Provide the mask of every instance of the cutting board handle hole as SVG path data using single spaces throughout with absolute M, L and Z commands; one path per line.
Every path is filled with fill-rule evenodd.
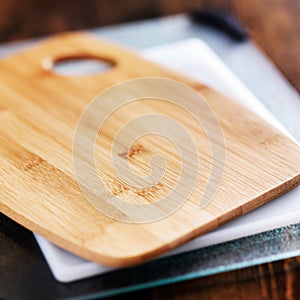
M 53 60 L 47 58 L 43 63 L 43 67 L 48 71 L 50 71 L 59 75 L 68 76 L 89 76 L 102 74 L 112 69 L 116 64 L 116 63 L 110 60 L 91 56 L 87 55 L 80 55 L 78 56 L 72 56 L 60 57 Z

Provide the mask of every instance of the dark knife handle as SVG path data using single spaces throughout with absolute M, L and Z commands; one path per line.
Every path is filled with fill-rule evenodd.
M 244 41 L 248 39 L 248 35 L 246 31 L 240 22 L 230 14 L 226 12 L 218 10 L 197 10 L 191 13 L 192 19 L 195 22 L 199 23 L 204 24 L 217 29 L 225 33 L 235 40 L 238 41 Z

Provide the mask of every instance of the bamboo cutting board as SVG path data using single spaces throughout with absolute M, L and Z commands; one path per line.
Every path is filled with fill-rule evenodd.
M 3 60 L 0 64 L 0 106 L 1 134 L 0 153 L 1 211 L 26 227 L 44 236 L 56 244 L 82 257 L 112 266 L 125 266 L 145 261 L 166 251 L 235 217 L 245 213 L 298 185 L 300 180 L 300 157 L 298 145 L 252 113 L 205 86 L 155 65 L 127 51 L 94 39 L 86 34 L 61 35 L 45 42 L 37 47 Z M 121 159 L 129 162 L 137 175 L 144 176 L 148 174 L 151 156 L 158 153 L 165 158 L 167 165 L 165 176 L 158 183 L 147 188 L 137 188 L 124 184 L 110 164 L 111 150 L 109 144 L 126 122 L 137 115 L 150 114 L 169 115 L 187 128 L 198 150 L 200 165 L 200 175 L 190 181 L 196 180 L 195 187 L 184 204 L 174 212 L 159 220 L 134 224 L 116 220 L 99 212 L 84 195 L 78 184 L 72 160 L 72 152 L 76 127 L 81 116 L 88 103 L 101 92 L 115 84 L 129 79 L 152 76 L 174 79 L 189 85 L 206 99 L 221 127 L 224 141 L 218 140 L 219 135 L 211 136 L 193 120 L 190 113 L 181 108 L 156 99 L 150 99 L 124 105 L 107 119 L 99 133 L 95 149 L 95 157 L 97 168 L 112 194 L 129 203 L 151 203 L 170 192 L 174 188 L 181 169 L 180 159 L 173 144 L 160 136 L 143 136 L 129 149 L 123 147 L 131 134 L 139 131 L 134 126 L 131 132 L 123 135 L 123 143 L 118 150 Z M 114 68 L 104 74 L 85 77 L 66 77 L 55 74 L 51 69 L 51 61 L 74 57 L 92 57 L 108 60 L 115 64 Z M 203 195 L 213 167 L 221 169 L 222 176 L 213 199 L 200 208 L 199 201 Z M 212 158 L 211 143 L 220 146 L 225 142 L 226 157 L 224 161 Z M 200 110 L 200 117 L 207 118 L 206 114 L 201 115 L 201 105 L 187 94 L 181 95 L 193 112 Z M 88 123 L 83 134 L 88 139 L 80 141 L 83 146 L 91 139 Z M 89 160 L 84 150 L 79 157 L 84 162 Z M 181 196 L 182 190 L 175 191 L 174 201 Z M 155 85 L 154 89 L 164 90 L 165 86 Z M 188 144 L 183 140 L 181 145 L 184 149 Z M 137 92 L 133 90 L 128 92 L 134 97 Z M 174 93 L 181 92 L 174 86 Z M 103 101 L 103 112 L 107 108 Z M 141 122 L 140 126 L 150 126 Z M 147 91 L 148 87 L 140 87 Z

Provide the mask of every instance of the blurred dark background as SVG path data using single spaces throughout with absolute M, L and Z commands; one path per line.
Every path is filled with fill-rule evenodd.
M 181 0 L 87 0 L 83 1 L 75 0 L 62 0 L 58 1 L 48 0 L 0 0 L 0 42 L 54 33 L 67 30 L 71 30 L 95 27 L 130 21 L 150 18 L 190 11 L 202 7 L 220 5 L 229 7 L 235 1 L 216 1 L 194 0 L 187 1 Z
M 215 8 L 231 12 L 236 15 L 251 27 L 259 27 L 261 31 L 266 30 L 261 26 L 264 18 L 274 21 L 273 28 L 276 29 L 278 23 L 284 22 L 288 14 L 299 14 L 300 1 L 296 0 L 182 0 L 80 0 L 62 0 L 58 1 L 52 0 L 0 0 L 0 41 L 6 41 L 50 34 L 67 30 L 71 30 L 95 27 L 131 21 L 136 20 L 145 19 L 191 11 L 201 8 Z
M 294 0 L 83 0 L 5 0 L 0 0 L 0 42 L 19 40 L 71 30 L 79 30 L 132 21 L 182 13 L 187 13 L 199 9 L 217 9 L 231 13 L 243 23 L 252 38 L 273 61 L 286 76 L 291 83 L 300 91 L 300 62 L 299 58 L 300 48 L 300 0 Z

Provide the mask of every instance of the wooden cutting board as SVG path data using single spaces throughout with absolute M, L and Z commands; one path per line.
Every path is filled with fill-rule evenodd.
M 112 266 L 128 266 L 149 260 L 199 235 L 216 228 L 228 220 L 241 215 L 292 189 L 300 183 L 300 146 L 251 112 L 207 87 L 152 63 L 129 51 L 96 39 L 84 33 L 73 33 L 55 37 L 43 42 L 36 47 L 0 61 L 0 165 L 0 210 L 19 223 L 65 249 L 87 259 Z M 76 165 L 88 163 L 90 153 L 94 154 L 98 174 L 107 186 L 105 193 L 96 189 L 96 195 L 105 201 L 117 196 L 120 201 L 132 204 L 139 218 L 139 222 L 130 222 L 131 211 L 118 209 L 119 219 L 113 214 L 105 213 L 83 193 L 85 188 L 78 184 L 82 173 L 76 171 Z M 97 136 L 93 153 L 84 147 L 93 141 L 94 120 L 86 118 L 80 142 L 77 133 L 88 104 L 100 93 L 120 82 L 141 77 L 153 77 L 168 78 L 180 82 L 169 85 L 168 81 L 160 80 L 153 86 L 147 81 L 123 94 L 113 95 L 112 102 L 102 102 L 98 107 L 107 117 Z M 105 60 L 114 64 L 112 69 L 102 74 L 83 77 L 57 75 L 52 69 L 52 62 L 77 57 L 85 57 Z M 166 123 L 152 122 L 146 116 L 168 116 L 186 129 L 196 148 L 196 154 L 199 161 L 199 174 L 195 177 L 192 171 L 195 162 L 188 142 L 178 134 L 180 146 L 175 144 L 164 136 L 152 134 L 142 136 L 129 148 L 126 142 L 144 126 L 145 130 L 156 126 L 176 137 L 177 131 Z M 148 218 L 146 206 L 153 205 L 165 196 L 171 194 L 175 203 L 187 191 L 176 188 L 183 170 L 182 161 L 187 163 L 187 187 L 190 182 L 196 182 L 185 202 L 162 218 Z M 123 179 L 118 177 L 118 168 L 122 169 L 124 161 L 129 163 L 132 172 L 141 179 L 151 173 L 151 167 L 165 168 L 164 176 L 155 184 L 143 188 L 124 183 Z M 146 94 L 144 99 L 123 105 L 110 114 L 110 104 L 124 96 L 133 98 L 142 93 Z M 153 96 L 162 92 L 183 99 L 184 108 Z M 208 114 L 204 106 L 183 87 L 182 82 L 199 93 L 213 114 Z M 123 136 L 116 147 L 118 155 L 115 166 L 111 165 L 112 145 L 120 129 Z M 122 131 L 122 127 L 137 116 L 145 118 L 128 132 Z M 151 159 L 156 153 L 165 158 L 165 164 L 151 165 Z M 202 118 L 205 125 L 212 128 L 202 128 L 194 117 L 194 113 Z M 211 198 L 202 200 L 208 188 L 216 191 Z M 77 156 L 72 153 L 78 143 L 80 150 Z M 178 147 L 184 151 L 184 156 L 177 153 Z M 163 204 L 154 208 L 164 210 Z M 147 97 L 152 88 L 154 93 Z M 157 216 L 165 215 L 158 211 Z

